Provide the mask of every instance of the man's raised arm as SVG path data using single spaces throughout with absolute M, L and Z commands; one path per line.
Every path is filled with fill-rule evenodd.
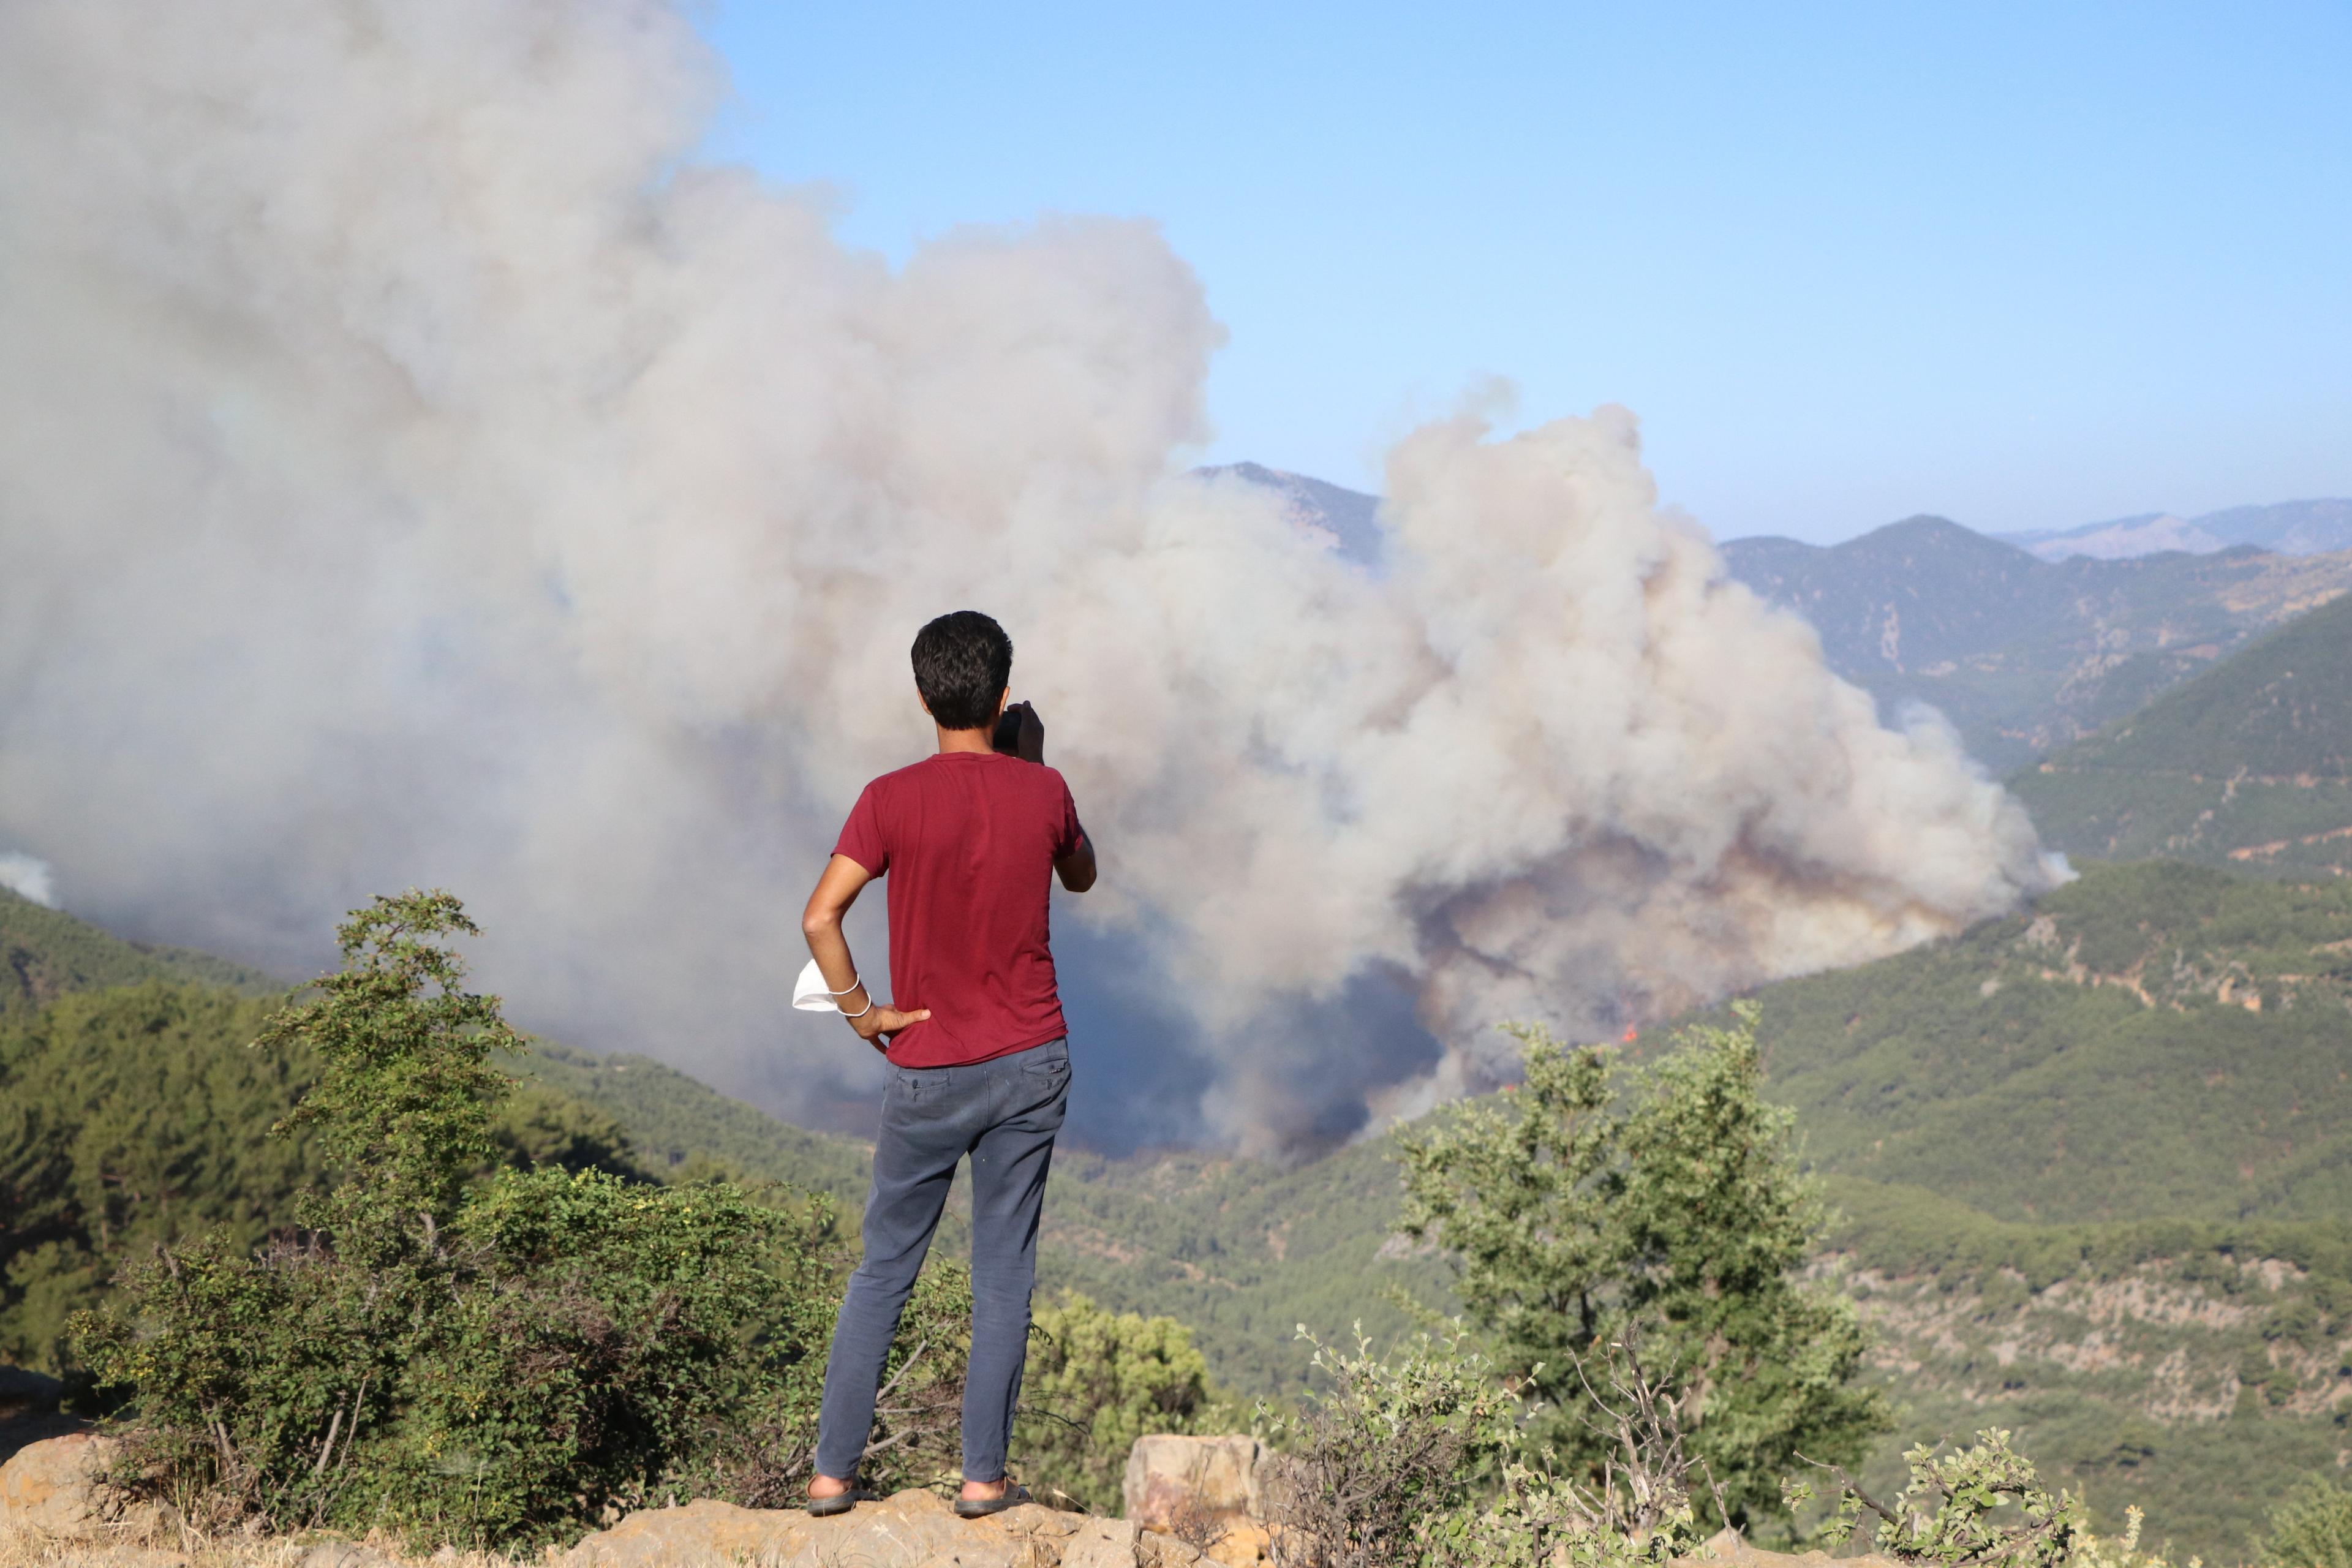
M 1032 703 L 1024 700 L 1003 709 L 992 742 L 993 749 L 1041 765 L 1044 761 L 1045 725 Z M 1054 861 L 1054 868 L 1066 889 L 1077 894 L 1091 889 L 1097 879 L 1097 864 L 1092 842 L 1081 827 L 1077 846 Z
M 1074 893 L 1085 892 L 1093 886 L 1097 879 L 1097 865 L 1095 852 L 1089 837 L 1081 829 L 1077 846 L 1055 862 L 1055 870 L 1065 888 Z

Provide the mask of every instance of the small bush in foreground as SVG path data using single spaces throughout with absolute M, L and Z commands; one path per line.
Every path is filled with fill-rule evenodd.
M 2352 1489 L 2314 1476 L 2279 1505 L 2270 1516 L 2268 1534 L 2256 1542 L 2256 1556 L 2263 1568 L 2352 1568 Z
M 2120 1537 L 2101 1538 L 2085 1528 L 2077 1532 L 2066 1568 L 2174 1568 L 2166 1553 L 2168 1548 L 2145 1553 L 2138 1549 L 2146 1519 L 2143 1510 L 2135 1506 L 2126 1509 L 2126 1530 Z M 2201 1557 L 2189 1557 L 2182 1568 L 2204 1568 Z
M 1206 1358 L 1194 1347 L 1190 1330 L 1174 1319 L 1108 1311 L 1082 1294 L 1066 1291 L 1058 1301 L 1036 1310 L 1014 1446 L 1015 1458 L 1025 1480 L 1043 1494 L 1058 1491 L 1095 1513 L 1116 1514 L 1121 1506 L 1124 1468 L 1134 1441 L 1144 1435 L 1202 1432 L 1230 1415 L 1209 1390 Z
M 551 1541 L 632 1506 L 694 1492 L 773 1504 L 806 1478 L 840 1266 L 828 1205 L 776 1202 L 724 1181 L 660 1187 L 595 1169 L 492 1165 L 494 1111 L 508 1082 L 488 1065 L 491 1050 L 520 1048 L 493 998 L 470 994 L 446 937 L 476 929 L 446 894 L 381 899 L 341 928 L 344 968 L 270 1021 L 265 1043 L 315 1050 L 320 1076 L 287 1123 L 310 1129 L 342 1180 L 299 1205 L 300 1228 L 255 1251 L 218 1230 L 128 1266 L 112 1305 L 77 1320 L 81 1351 L 100 1381 L 131 1396 L 131 1452 L 148 1489 L 202 1523 L 395 1530 L 414 1540 L 478 1545 Z M 884 1484 L 932 1474 L 950 1452 L 968 1341 L 969 1289 L 960 1269 L 927 1270 L 895 1350 L 867 1470 Z
M 1496 1367 L 1450 1327 L 1421 1336 L 1384 1362 L 1359 1334 L 1354 1354 L 1315 1342 L 1314 1364 L 1330 1385 L 1290 1415 L 1260 1409 L 1266 1438 L 1286 1449 L 1276 1462 L 1269 1500 L 1276 1525 L 1275 1557 L 1286 1568 L 1626 1568 L 1689 1553 L 1704 1536 L 1688 1490 L 1695 1467 L 1672 1415 L 1629 1354 L 1606 1359 L 1594 1406 L 1611 1420 L 1610 1452 L 1597 1484 L 1555 1470 L 1551 1455 L 1530 1444 L 1537 1410 L 1498 1377 Z
M 1837 1480 L 1837 1512 L 1822 1534 L 1832 1547 L 1848 1541 L 1866 1512 L 1880 1521 L 1872 1539 L 1878 1549 L 1899 1561 L 1953 1568 L 1979 1564 L 2020 1568 L 2055 1568 L 2069 1558 L 2078 1535 L 2078 1502 L 2064 1491 L 2054 1496 L 2041 1483 L 2032 1462 L 2010 1449 L 2008 1431 L 1986 1430 L 1970 1447 L 1948 1453 L 1922 1445 L 1904 1455 L 1911 1479 L 1893 1507 L 1870 1497 L 1840 1466 L 1823 1465 Z M 1811 1486 L 1798 1481 L 1786 1486 L 1791 1507 L 1811 1499 Z
M 1595 1481 L 1616 1439 L 1593 1425 L 1584 1367 L 1596 1352 L 1639 1337 L 1643 1356 L 1669 1380 L 1676 1421 L 1740 1527 L 1779 1505 L 1779 1479 L 1801 1451 L 1850 1463 L 1886 1424 L 1881 1397 L 1855 1381 L 1866 1339 L 1852 1301 L 1801 1277 L 1823 1224 L 1816 1186 L 1798 1170 L 1790 1112 L 1763 1100 L 1753 1004 L 1738 1003 L 1733 1028 L 1695 1026 L 1678 1034 L 1675 1051 L 1653 1068 L 1628 1068 L 1604 1048 L 1570 1049 L 1527 1027 L 1524 1079 L 1515 1092 L 1447 1112 L 1398 1140 L 1407 1194 L 1403 1230 L 1438 1242 L 1453 1258 L 1468 1319 L 1489 1335 L 1502 1370 L 1546 1404 L 1533 1416 L 1561 1464 Z

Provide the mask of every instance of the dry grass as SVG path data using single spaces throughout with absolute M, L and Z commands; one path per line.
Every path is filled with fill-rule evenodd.
M 0 1568 L 296 1568 L 325 1538 L 290 1540 L 213 1537 L 177 1528 L 118 1533 L 104 1539 L 71 1540 L 0 1526 Z M 402 1563 L 432 1564 L 432 1568 L 543 1568 L 544 1560 L 469 1552 L 411 1557 L 392 1542 L 370 1542 L 373 1549 Z

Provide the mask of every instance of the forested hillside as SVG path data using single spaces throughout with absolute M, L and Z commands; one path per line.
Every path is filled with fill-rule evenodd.
M 223 1225 L 249 1246 L 289 1219 L 295 1194 L 319 1175 L 307 1139 L 272 1140 L 268 1131 L 311 1079 L 310 1064 L 283 1051 L 250 1047 L 269 1004 L 217 988 L 153 980 L 131 987 L 66 995 L 37 1014 L 0 1023 L 0 1360 L 54 1370 L 67 1315 L 95 1301 L 122 1258 L 207 1226 Z M 102 937 L 92 933 L 74 950 L 103 962 Z
M 211 955 L 181 949 L 141 946 L 121 941 L 68 915 L 33 902 L 0 887 L 0 1019 L 21 1015 L 68 992 L 133 984 L 147 981 L 196 982 L 258 995 L 279 987 L 268 976 Z
M 1890 717 L 1904 701 L 1928 702 L 1952 719 L 1976 756 L 2002 770 L 2078 738 L 2208 668 L 2254 636 L 2352 589 L 2352 552 L 2291 557 L 2242 547 L 2210 555 L 2168 553 L 2120 560 L 2072 559 L 2053 563 L 1938 518 L 1915 518 L 1827 548 L 1769 537 L 1732 541 L 1723 548 L 1733 574 L 1768 599 L 1801 613 L 1817 628 L 1832 668 L 1872 692 Z
M 2315 1217 L 2352 1212 L 2352 886 L 2286 886 L 2163 862 L 2091 868 L 2030 910 L 1873 964 L 1768 987 L 1761 1032 L 1775 1097 L 1797 1108 L 1813 1158 L 1823 1170 L 1923 1186 L 2000 1218 L 2021 1220 Z
M 1873 1370 L 1899 1406 L 1903 1429 L 1931 1437 L 1999 1426 L 2111 1520 L 2133 1502 L 2147 1510 L 2150 1536 L 2216 1562 L 2240 1562 L 2266 1510 L 2295 1477 L 2344 1469 L 2352 1347 L 2352 1230 L 2344 1218 L 2284 1222 L 2133 1221 L 2080 1225 L 2004 1224 L 1923 1189 L 1832 1177 L 1828 1189 L 1843 1215 L 1820 1270 L 1839 1279 L 1874 1331 Z M 1875 1475 L 1891 1485 L 1897 1472 L 1889 1443 L 1872 1461 Z
M 0 892 L 0 921 L 17 974 L 38 977 L 15 1008 L 0 1013 L 0 1362 L 57 1370 L 67 1316 L 99 1300 L 123 1259 L 216 1225 L 247 1246 L 290 1222 L 297 1194 L 324 1175 L 307 1133 L 275 1138 L 270 1131 L 315 1079 L 316 1063 L 289 1046 L 254 1044 L 283 989 L 249 971 L 205 955 L 134 947 L 79 921 Z M 503 1109 L 495 1134 L 505 1159 L 635 1173 L 621 1123 L 549 1085 L 527 1083 Z
M 1432 1256 L 1391 1242 L 1398 1180 L 1381 1142 L 1366 1142 L 1288 1169 L 1211 1153 L 1178 1152 L 1117 1161 L 1072 1148 L 1058 1151 L 1040 1249 L 1043 1289 L 1076 1289 L 1118 1310 L 1171 1314 L 1191 1325 L 1221 1381 L 1248 1394 L 1292 1386 L 1304 1377 L 1308 1352 L 1294 1337 L 1300 1321 L 1337 1330 L 1359 1319 L 1382 1337 L 1403 1328 L 1407 1318 L 1381 1290 L 1398 1286 L 1433 1304 L 1446 1304 L 1445 1270 Z M 663 1065 L 637 1057 L 607 1058 L 546 1045 L 513 1068 L 627 1124 L 633 1153 L 652 1170 L 683 1173 L 713 1166 L 833 1194 L 853 1218 L 865 1195 L 869 1146 L 788 1126 Z M 962 1221 L 952 1204 L 938 1245 L 952 1249 L 967 1245 Z
M 2293 622 L 2214 668 L 2084 741 L 2062 750 L 2010 781 L 2049 842 L 2074 854 L 2119 859 L 2160 855 L 2288 877 L 2342 876 L 2352 871 L 2352 600 L 2341 600 Z

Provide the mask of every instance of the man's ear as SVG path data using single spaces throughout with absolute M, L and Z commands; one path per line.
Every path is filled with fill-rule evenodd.
M 919 682 L 916 688 L 919 703 L 922 708 L 927 716 L 930 715 L 928 700 L 923 697 Z
M 1000 690 L 995 708 L 995 717 L 1001 719 L 1008 702 L 1010 689 L 1009 685 Z

